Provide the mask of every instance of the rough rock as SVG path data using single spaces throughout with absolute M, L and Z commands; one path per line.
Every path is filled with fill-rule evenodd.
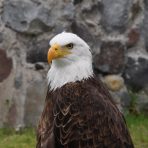
M 148 115 L 148 94 L 147 96 L 144 92 L 140 92 L 139 94 L 138 92 L 137 99 L 137 103 L 136 101 L 137 105 L 137 109 L 140 113 L 144 113 L 144 114 Z
M 45 32 L 51 31 L 54 26 L 55 28 L 56 24 L 56 20 L 63 16 L 54 15 L 55 11 L 58 12 L 56 11 L 62 9 L 64 10 L 62 14 L 67 20 L 72 18 L 73 16 L 73 8 L 71 4 L 70 3 L 64 6 L 64 8 L 60 6 L 60 9 L 58 8 L 59 4 L 58 6 L 57 4 L 57 9 L 52 9 L 52 6 L 56 5 L 54 4 L 56 3 L 52 1 L 50 5 L 48 7 L 42 4 L 43 3 L 38 3 L 31 1 L 26 1 L 10 0 L 6 0 L 4 3 L 4 9 L 2 18 L 6 25 L 14 30 L 22 33 L 33 34 L 39 34 Z
M 43 63 L 36 63 L 35 65 L 35 69 L 38 70 L 43 70 L 44 68 L 44 67 Z
M 7 57 L 6 51 L 1 49 L 0 50 L 0 82 L 1 82 L 8 77 L 11 72 L 13 66 L 12 65 L 12 59 Z
M 50 16 L 50 11 L 46 8 L 44 8 L 34 4 L 33 2 L 25 1 L 10 0 L 6 0 L 4 4 L 4 10 L 3 15 L 2 17 L 6 25 L 19 32 L 27 33 L 32 34 L 38 34 L 44 31 L 50 31 L 53 26 Z
M 131 98 L 127 89 L 126 86 L 118 92 L 116 92 L 116 95 L 120 96 L 121 100 L 121 105 L 123 109 L 123 111 L 125 111 L 129 110 L 130 105 L 131 101 Z
M 134 21 L 138 16 L 141 12 L 142 10 L 141 4 L 139 0 L 135 0 L 131 8 L 131 20 Z
M 140 37 L 140 30 L 137 28 L 132 28 L 128 33 L 128 38 L 127 45 L 128 47 L 132 47 L 135 46 L 138 41 Z
M 148 115 L 148 94 L 146 93 L 144 92 L 146 91 L 141 90 L 143 91 L 135 92 L 129 91 L 131 100 L 129 110 L 130 112 L 137 115 L 139 114 L 143 114 Z
M 103 78 L 103 82 L 105 83 L 109 90 L 115 102 L 119 109 L 123 112 L 127 110 L 128 110 L 128 108 L 130 105 L 131 98 L 130 97 L 127 89 L 125 85 L 124 80 L 121 76 L 117 75 L 108 75 Z
M 87 31 L 85 31 L 85 35 L 88 31 L 90 33 L 88 34 L 93 33 L 91 36 L 93 35 L 93 38 L 99 39 L 97 38 L 102 35 L 101 22 L 100 24 L 101 20 L 101 11 L 103 7 L 102 4 L 102 2 L 97 0 L 91 1 L 86 0 L 82 2 L 77 5 L 76 4 L 75 11 L 75 17 L 74 22 L 78 22 L 80 24 L 84 24 L 82 25 L 87 26 Z M 92 41 L 94 42 L 93 39 Z
M 124 80 L 121 76 L 115 75 L 108 75 L 104 77 L 104 81 L 107 86 L 109 89 L 109 90 L 113 91 L 117 91 L 124 87 Z
M 22 62 L 21 60 L 23 60 L 22 55 L 20 55 L 20 60 L 19 58 L 19 57 L 15 57 L 15 59 L 13 59 L 15 64 L 14 65 L 14 70 L 13 68 L 14 73 L 14 77 L 12 83 L 13 83 L 10 89 L 14 90 L 13 91 L 13 93 L 9 99 L 8 97 L 9 105 L 9 109 L 7 115 L 6 121 L 6 125 L 8 125 L 12 127 L 17 128 L 24 127 L 24 105 L 26 97 L 25 95 L 26 93 L 26 86 L 25 86 L 26 78 L 25 76 L 26 70 L 23 65 L 22 67 Z M 15 114 L 15 115 L 13 114 L 14 112 Z
M 90 32 L 88 27 L 84 24 L 77 22 L 74 21 L 71 25 L 71 28 L 72 32 L 76 34 L 86 41 L 88 43 L 93 42 L 94 41 L 94 37 L 93 36 Z
M 8 118 L 9 111 L 11 107 L 13 100 L 12 102 L 12 97 L 14 93 L 13 81 L 15 76 L 14 71 L 12 70 L 9 76 L 4 81 L 0 83 L 0 127 L 2 127 L 7 123 L 8 119 L 7 116 Z M 11 126 L 13 126 L 12 122 L 11 121 Z
M 5 124 L 6 124 L 6 125 L 11 127 L 11 126 L 15 127 L 15 122 L 16 124 L 18 113 L 17 108 L 16 104 L 17 105 L 15 101 L 13 101 L 9 109 L 7 116 L 7 120 Z M 8 103 L 8 102 L 7 101 L 7 103 Z
M 143 90 L 148 97 L 148 86 L 143 89 Z
M 26 125 L 32 126 L 36 126 L 38 122 L 40 114 L 41 114 L 43 108 L 44 102 L 46 96 L 47 82 L 46 84 L 47 80 L 45 76 L 44 78 L 41 72 L 35 72 L 31 70 L 28 72 L 30 73 L 28 77 L 28 82 L 31 81 L 31 83 L 28 83 L 27 86 L 27 92 L 26 96 L 25 105 L 24 121 Z M 37 87 L 34 87 L 35 86 Z
M 4 34 L 0 33 L 0 43 L 4 42 L 3 41 L 3 35 Z
M 103 0 L 102 2 L 104 7 L 103 11 L 102 14 L 103 12 L 102 19 L 102 24 L 105 29 L 107 32 L 111 32 L 115 31 L 124 32 L 128 23 L 128 15 L 132 2 L 132 0 Z
M 101 72 L 101 73 L 114 74 L 121 73 L 123 70 L 125 63 L 125 51 L 126 49 L 123 43 L 122 45 L 122 42 L 118 41 L 103 41 L 100 48 L 100 53 L 95 55 L 94 60 L 94 66 L 95 70 Z
M 82 2 L 84 0 L 73 0 L 73 4 L 76 5 Z
M 31 63 L 42 62 L 47 62 L 47 54 L 49 47 L 49 40 L 42 40 L 40 41 L 34 40 L 28 44 L 27 56 L 26 57 L 27 62 Z
M 147 35 L 148 29 L 148 18 L 147 20 L 148 16 L 148 4 L 147 0 L 144 0 L 144 4 L 145 8 L 144 13 L 143 26 L 143 34 L 145 42 L 145 46 L 148 52 L 148 33 Z
M 110 93 L 116 105 L 121 112 L 123 112 L 123 108 L 121 102 L 121 97 L 120 96 L 122 95 L 116 95 L 118 94 L 111 91 L 110 92 Z
M 120 90 L 116 91 L 110 91 L 111 94 L 117 106 L 120 110 L 121 111 L 124 113 L 128 110 L 130 106 L 131 98 L 125 85 L 124 84 L 124 88 L 123 86 Z
M 135 59 L 131 57 L 128 58 L 128 61 L 126 65 L 125 70 L 124 76 L 126 84 L 128 84 L 131 89 L 133 89 L 133 91 L 138 91 L 146 87 L 147 85 L 148 87 L 148 59 L 146 59 L 142 57 L 139 56 L 139 58 Z

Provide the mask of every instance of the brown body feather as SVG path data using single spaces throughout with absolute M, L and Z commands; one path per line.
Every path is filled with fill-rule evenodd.
M 124 118 L 122 114 L 118 109 L 112 99 L 109 93 L 100 80 L 94 78 L 90 78 L 90 79 L 67 84 L 60 88 L 53 91 L 48 91 L 45 103 L 45 107 L 40 120 L 37 133 L 37 148 L 132 148 L 134 147 L 125 122 Z

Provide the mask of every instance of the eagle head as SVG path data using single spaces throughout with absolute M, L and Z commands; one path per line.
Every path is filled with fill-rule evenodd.
M 48 52 L 48 54 L 47 58 L 49 63 L 51 63 L 51 61 L 58 61 L 62 62 L 67 61 L 68 65 L 69 64 L 75 61 L 81 60 L 82 58 L 87 60 L 87 58 L 91 58 L 91 53 L 89 49 L 90 49 L 86 42 L 79 37 L 75 34 L 72 33 L 62 32 L 51 39 L 50 43 L 49 43 L 51 47 L 50 48 Z
M 92 76 L 92 55 L 90 51 L 90 48 L 86 42 L 75 34 L 67 32 L 62 32 L 51 39 L 49 43 L 50 45 L 47 55 L 48 62 L 51 63 L 51 67 L 48 73 L 47 78 L 48 76 L 48 81 L 52 89 L 57 89 L 55 88 L 60 87 L 69 82 L 74 82 L 79 80 L 85 79 L 91 76 Z M 52 64 L 51 62 L 52 60 Z

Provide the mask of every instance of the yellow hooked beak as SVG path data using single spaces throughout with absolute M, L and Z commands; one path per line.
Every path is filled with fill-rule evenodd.
M 58 44 L 53 44 L 55 45 L 52 45 L 50 49 L 48 51 L 47 60 L 48 58 L 48 63 L 51 63 L 52 60 L 55 59 L 64 57 L 69 54 L 71 53 L 68 48 L 64 47 L 66 46 L 62 47 Z

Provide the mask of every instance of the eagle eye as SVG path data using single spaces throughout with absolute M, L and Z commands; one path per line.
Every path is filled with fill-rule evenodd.
M 69 49 L 72 49 L 74 45 L 72 44 L 74 43 L 70 43 L 65 46 Z

